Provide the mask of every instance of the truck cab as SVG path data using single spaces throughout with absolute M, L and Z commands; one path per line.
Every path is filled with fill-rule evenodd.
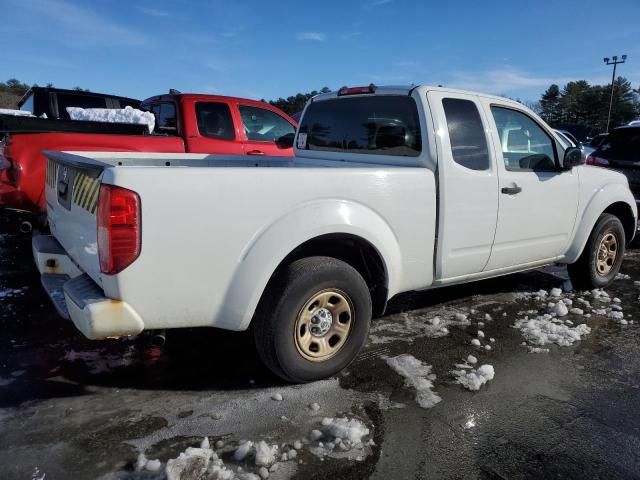
M 158 132 L 185 138 L 188 153 L 212 153 L 238 155 L 269 156 L 288 156 L 292 154 L 291 143 L 295 130 L 295 122 L 278 109 L 266 103 L 241 98 L 211 95 L 173 93 L 152 97 L 142 102 L 141 109 L 154 112 Z

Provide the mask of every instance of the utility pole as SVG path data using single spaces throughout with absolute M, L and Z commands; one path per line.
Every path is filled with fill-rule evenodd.
M 610 104 L 609 109 L 607 124 L 606 130 L 609 134 L 609 128 L 612 110 L 613 97 L 614 91 L 614 87 L 616 68 L 617 64 L 625 63 L 627 55 L 622 55 L 619 61 L 617 56 L 613 56 L 611 60 L 607 57 L 603 58 L 605 65 L 613 65 L 612 81 L 611 88 Z

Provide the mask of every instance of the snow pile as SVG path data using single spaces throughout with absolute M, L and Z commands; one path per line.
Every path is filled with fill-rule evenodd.
M 0 387 L 3 387 L 8 385 L 14 382 L 16 380 L 13 378 L 6 378 L 0 377 Z
M 423 408 L 430 408 L 442 400 L 433 390 L 433 382 L 436 377 L 431 371 L 432 367 L 423 363 L 411 355 L 407 354 L 403 354 L 395 357 L 386 359 L 387 364 L 397 373 L 405 378 L 405 384 L 410 387 L 416 389 L 416 402 Z
M 485 364 L 481 366 L 477 369 L 473 369 L 469 371 L 465 370 L 455 370 L 451 372 L 456 378 L 456 383 L 460 384 L 471 391 L 477 391 L 486 383 L 494 378 L 495 374 L 493 366 Z
M 345 417 L 341 418 L 329 418 L 325 417 L 322 421 L 322 426 L 323 438 L 338 440 L 352 444 L 358 444 L 362 443 L 362 438 L 370 433 L 369 429 L 360 421 L 354 418 L 350 419 Z
M 527 316 L 523 319 L 517 320 L 513 327 L 520 329 L 526 340 L 532 344 L 541 346 L 554 343 L 561 346 L 570 346 L 575 342 L 580 340 L 582 336 L 591 333 L 591 328 L 584 324 L 573 327 L 566 324 L 561 320 L 556 318 L 549 314 L 545 314 L 531 319 Z
M 155 127 L 155 118 L 153 113 L 144 111 L 127 106 L 122 109 L 92 108 L 70 107 L 65 108 L 72 120 L 91 121 L 110 123 L 140 124 L 147 125 L 150 133 L 152 133 Z
M 168 460 L 165 471 L 168 480 L 181 480 L 201 478 L 206 473 L 211 459 L 214 453 L 211 449 L 195 448 L 189 447 L 182 453 L 177 458 Z
M 0 108 L 0 114 L 5 115 L 20 116 L 33 117 L 34 115 L 29 111 L 10 109 L 6 109 Z
M 11 288 L 3 290 L 0 290 L 0 299 L 7 298 L 9 298 L 22 294 L 26 287 L 22 287 L 24 288 L 13 289 Z

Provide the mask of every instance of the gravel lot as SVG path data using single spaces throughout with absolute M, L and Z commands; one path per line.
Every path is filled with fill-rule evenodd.
M 239 462 L 233 456 L 242 440 L 278 445 L 270 478 L 339 479 L 506 478 L 640 478 L 640 335 L 638 299 L 640 292 L 640 250 L 630 250 L 622 267 L 624 275 L 607 290 L 609 297 L 573 292 L 536 299 L 536 291 L 563 287 L 565 270 L 553 268 L 473 284 L 402 296 L 391 303 L 389 315 L 374 322 L 370 343 L 355 363 L 337 378 L 304 386 L 288 386 L 271 376 L 256 358 L 249 335 L 206 330 L 173 331 L 162 350 L 151 346 L 147 338 L 89 342 L 69 323 L 58 318 L 41 288 L 30 258 L 30 244 L 14 236 L 0 237 L 0 479 L 164 478 L 165 463 L 190 447 L 198 447 L 206 435 L 221 467 L 252 479 L 246 472 L 260 473 L 258 456 L 251 453 Z M 512 326 L 526 315 L 534 319 L 562 300 L 592 316 L 570 313 L 553 324 L 570 332 L 583 322 L 591 329 L 569 346 L 539 345 Z M 477 391 L 466 390 L 451 373 L 471 355 L 481 364 L 492 365 L 496 375 Z M 411 386 L 386 361 L 401 354 L 410 354 L 422 363 Z M 326 418 L 348 418 L 351 434 L 368 434 L 342 443 Z M 162 461 L 161 471 L 135 471 L 138 454 Z M 441 398 L 432 407 L 422 409 L 416 398 L 417 390 Z M 322 436 L 314 439 L 312 430 L 319 430 Z

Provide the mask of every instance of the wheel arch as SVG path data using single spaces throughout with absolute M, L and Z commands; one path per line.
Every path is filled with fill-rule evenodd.
M 376 212 L 364 205 L 346 200 L 325 199 L 300 206 L 277 220 L 256 235 L 245 249 L 234 275 L 228 287 L 220 317 L 221 321 L 216 326 L 233 330 L 244 330 L 249 327 L 255 311 L 273 276 L 279 268 L 297 259 L 309 256 L 329 256 L 341 260 L 355 268 L 363 277 L 371 289 L 374 313 L 382 314 L 388 298 L 397 292 L 402 270 L 402 257 L 399 242 L 389 224 Z
M 628 188 L 620 184 L 608 184 L 601 188 L 590 200 L 577 220 L 578 225 L 573 239 L 565 256 L 565 263 L 575 263 L 582 253 L 591 234 L 600 216 L 604 213 L 609 213 L 618 217 L 621 221 L 625 231 L 626 243 L 629 244 L 636 234 L 637 210 L 634 198 Z

